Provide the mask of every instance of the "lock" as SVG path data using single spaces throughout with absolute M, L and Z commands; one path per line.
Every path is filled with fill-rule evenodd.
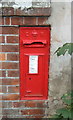
M 44 100 L 48 98 L 48 75 L 49 71 L 48 67 L 49 69 L 50 51 L 50 28 L 48 27 L 20 27 L 20 99 L 23 100 L 34 100 L 32 99 L 37 100 L 37 99 L 40 100 Z
M 31 80 L 31 78 L 28 79 Z

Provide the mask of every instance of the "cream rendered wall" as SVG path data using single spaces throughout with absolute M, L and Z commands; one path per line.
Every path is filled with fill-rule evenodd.
M 12 7 L 17 8 L 21 7 L 21 9 L 28 8 L 33 6 L 34 7 L 46 7 L 50 6 L 50 0 L 20 0 L 22 1 L 16 0 L 0 0 L 0 7 L 3 6 L 7 7 L 6 6 L 10 7 L 8 6 Z M 35 1 L 35 5 L 34 3 Z M 2 3 L 2 4 L 1 5 L 1 3 Z
M 51 57 L 50 64 L 50 84 L 49 82 L 50 95 L 54 96 L 55 97 L 59 97 L 64 93 L 71 88 L 71 56 L 67 54 L 64 56 L 57 57 L 54 53 L 57 49 L 57 48 L 61 46 L 65 43 L 67 43 L 71 42 L 71 3 L 69 2 L 52 2 L 51 4 L 52 8 L 52 12 L 51 16 L 48 20 L 47 22 L 51 24 L 51 55 L 50 59 Z

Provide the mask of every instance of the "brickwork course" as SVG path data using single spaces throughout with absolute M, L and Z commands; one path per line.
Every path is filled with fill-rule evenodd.
M 55 109 L 61 107 L 63 104 L 61 100 L 60 96 L 58 93 L 57 84 L 60 82 L 56 81 L 57 82 L 53 85 L 57 87 L 53 87 L 53 88 L 49 94 L 49 99 L 47 100 L 20 100 L 20 78 L 19 73 L 20 75 L 19 60 L 19 29 L 21 25 L 28 26 L 34 26 L 32 25 L 39 26 L 39 25 L 46 26 L 50 26 L 48 21 L 52 14 L 51 7 L 39 8 L 33 8 L 21 10 L 20 8 L 16 9 L 15 9 L 12 7 L 4 7 L 0 8 L 0 68 L 1 66 L 0 71 L 0 106 L 1 104 L 2 103 L 2 109 L 2 118 L 46 118 L 51 117 L 52 114 L 55 113 Z M 59 42 L 56 38 L 55 36 L 54 39 L 54 40 Z M 68 89 L 64 90 L 60 93 L 63 93 Z M 50 82 L 52 84 L 53 84 L 51 80 Z M 67 82 L 68 86 L 69 85 L 68 83 L 70 82 Z M 61 83 L 60 83 L 61 85 L 63 84 Z M 1 87 L 2 84 L 2 89 Z M 51 89 L 50 87 L 49 89 Z M 52 85 L 51 86 L 52 88 Z M 1 101 L 2 99 L 2 102 Z

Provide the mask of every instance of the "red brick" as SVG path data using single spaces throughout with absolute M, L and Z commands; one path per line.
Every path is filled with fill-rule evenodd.
M 0 95 L 0 100 L 2 100 L 2 95 Z
M 2 108 L 7 108 L 7 102 L 2 102 Z
M 2 100 L 19 100 L 20 96 L 19 98 L 19 94 L 3 94 L 2 96 Z
M 4 18 L 2 17 L 0 17 L 0 25 L 4 25 Z
M 17 107 L 15 108 L 19 107 L 23 107 L 21 108 L 25 107 L 25 102 L 13 102 L 13 107 Z
M 2 85 L 2 79 L 0 79 L 0 85 Z
M 7 60 L 14 61 L 18 61 L 19 59 L 19 55 L 17 54 L 7 54 Z
M 19 77 L 19 71 L 8 71 L 8 77 Z
M 0 93 L 7 93 L 7 87 L 5 86 L 0 86 Z
M 25 107 L 36 107 L 36 102 L 34 101 L 26 101 L 25 103 Z
M 0 71 L 0 77 L 6 77 L 6 71 Z
M 48 17 L 38 17 L 38 25 L 46 25 L 46 21 L 48 20 Z
M 37 107 L 47 107 L 47 103 L 44 102 L 46 101 L 38 101 L 37 103 Z
M 19 46 L 17 45 L 0 45 L 0 52 L 18 52 L 19 50 Z
M 17 107 L 15 108 L 20 107 L 20 103 L 18 102 L 13 102 L 13 107 Z
M 21 110 L 23 116 L 24 115 L 40 115 L 44 114 L 44 110 L 42 109 L 31 109 L 27 110 Z
M 8 63 L 3 62 L 2 64 L 0 62 L 0 67 L 2 65 L 2 69 L 18 69 L 19 68 L 19 64 L 17 63 L 10 63 L 6 62 Z
M 19 110 L 11 109 L 2 109 L 2 115 L 5 115 L 3 116 L 7 115 L 7 119 L 6 120 L 8 119 L 8 115 L 10 115 L 10 118 L 14 116 L 19 115 Z M 14 119 L 15 119 L 15 118 L 14 117 Z M 4 118 L 4 120 L 5 120 L 5 119 Z
M 17 36 L 7 36 L 7 43 L 19 43 L 19 37 Z
M 11 85 L 18 85 L 19 83 L 19 79 L 14 79 L 13 81 L 12 79 Z
M 17 9 L 15 13 L 15 15 L 19 15 L 32 16 L 50 16 L 51 14 L 51 8 L 47 7 L 48 8 L 38 8 L 34 7 L 36 8 L 31 8 L 27 10 L 27 13 L 24 9 L 23 12 L 21 9 Z
M 14 10 L 14 8 L 13 7 L 2 7 L 2 8 L 0 8 L 0 14 L 1 16 L 3 15 L 4 16 L 5 15 L 5 16 L 9 16 L 10 15 L 13 16 L 13 15 L 21 15 L 21 16 L 24 15 L 24 16 L 50 16 L 51 15 L 51 7 L 47 7 L 47 8 L 36 8 L 36 7 L 35 8 L 31 8 L 27 10 L 27 13 L 26 10 L 16 9 L 16 10 Z M 15 12 L 14 12 L 15 11 Z
M 0 86 L 0 93 L 2 93 L 2 86 Z
M 8 102 L 8 106 L 6 107 L 11 108 L 13 107 L 13 106 L 12 102 Z
M 2 108 L 7 108 L 7 102 L 2 102 Z
M 2 108 L 2 102 L 0 102 L 0 108 Z
M 0 43 L 4 43 L 4 36 L 0 36 Z
M 18 34 L 19 30 L 18 27 L 2 27 L 2 31 L 0 28 L 0 34 Z
M 10 17 L 5 17 L 5 23 L 6 25 L 10 25 Z
M 36 17 L 25 17 L 24 20 L 25 25 L 36 25 Z
M 5 54 L 0 54 L 0 61 L 4 61 L 5 59 Z
M 25 13 L 20 9 L 16 9 L 15 14 L 18 15 L 23 15 Z
M 12 17 L 11 20 L 11 24 L 14 25 L 22 25 L 23 23 L 23 17 Z
M 10 102 L 2 102 L 2 108 L 12 108 L 12 102 L 8 101 Z
M 2 93 L 7 93 L 7 87 L 6 86 L 2 86 Z
M 19 93 L 19 87 L 17 86 L 13 87 L 9 86 L 11 87 L 8 87 L 8 93 Z
M 8 15 L 6 16 L 10 15 L 14 15 L 14 8 L 12 7 L 2 7 L 2 15 Z
M 18 85 L 19 83 L 19 79 L 2 79 L 2 81 L 0 80 L 2 85 Z

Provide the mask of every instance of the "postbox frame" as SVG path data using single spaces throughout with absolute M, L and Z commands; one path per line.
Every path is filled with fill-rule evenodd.
M 24 97 L 23 80 L 21 80 L 21 71 L 20 71 L 20 98 L 21 100 L 45 100 L 45 99 L 48 99 L 48 90 L 50 89 L 48 87 L 49 85 L 48 77 L 49 77 L 49 62 L 50 62 L 50 34 L 49 34 L 49 49 L 48 49 L 48 75 L 47 75 L 47 80 L 45 81 L 45 84 L 47 84 L 47 86 L 46 86 L 45 91 L 46 91 L 46 97 L 36 97 L 36 98 L 35 97 L 32 97 L 32 98 L 31 97 L 26 97 L 26 98 Z M 23 27 L 25 28 L 25 27 L 28 27 L 29 28 L 29 27 L 42 27 L 42 28 L 45 27 L 48 28 L 50 30 L 50 26 L 49 25 L 46 26 L 46 25 L 45 26 L 20 26 L 20 28 Z M 35 55 L 39 55 L 39 53 L 36 53 Z M 33 55 L 33 54 L 30 54 L 30 55 Z M 20 60 L 21 60 L 21 57 L 20 57 Z M 21 65 L 20 65 L 20 68 L 21 68 Z M 19 50 L 21 52 L 21 50 Z M 20 44 L 19 45 L 20 45 Z M 20 48 L 21 49 L 21 48 Z M 43 54 L 42 55 L 43 55 Z M 21 62 L 21 61 L 20 62 Z M 20 70 L 21 70 L 21 69 Z

